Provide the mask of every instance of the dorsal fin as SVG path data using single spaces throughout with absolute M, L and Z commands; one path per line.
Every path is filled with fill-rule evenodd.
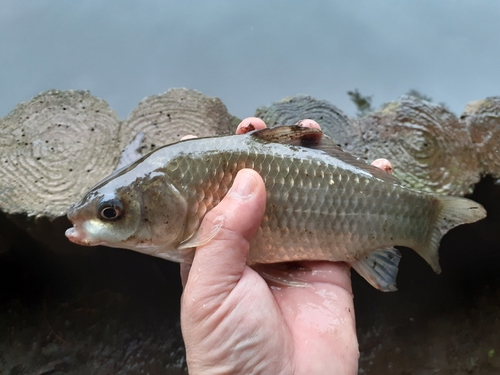
M 376 167 L 368 164 L 363 160 L 349 153 L 344 151 L 330 138 L 319 129 L 304 127 L 296 125 L 290 126 L 280 126 L 253 131 L 251 135 L 267 142 L 286 144 L 304 147 L 320 151 L 337 159 L 368 172 L 375 177 L 389 182 L 401 184 L 400 180 L 395 176 Z
M 321 130 L 314 128 L 304 127 L 296 125 L 292 125 L 290 126 L 278 126 L 271 128 L 266 128 L 252 132 L 251 135 L 267 142 L 275 143 L 288 144 L 298 146 L 308 147 L 320 144 L 324 135 Z

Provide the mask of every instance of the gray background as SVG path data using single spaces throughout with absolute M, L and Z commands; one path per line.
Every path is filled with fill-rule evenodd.
M 458 115 L 467 102 L 500 94 L 500 2 L 490 1 L 264 1 L 245 2 L 226 0 L 203 1 L 59 0 L 0 0 L 0 116 L 4 116 L 20 102 L 48 89 L 86 89 L 109 102 L 122 118 L 126 117 L 142 98 L 176 87 L 192 88 L 222 99 L 232 114 L 242 117 L 252 115 L 256 107 L 295 94 L 306 94 L 331 101 L 349 114 L 355 114 L 355 108 L 345 92 L 357 88 L 365 95 L 373 95 L 375 106 L 394 99 L 410 89 L 416 89 L 440 102 L 444 102 Z

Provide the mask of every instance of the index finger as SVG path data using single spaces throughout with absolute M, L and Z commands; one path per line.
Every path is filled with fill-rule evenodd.
M 244 134 L 254 130 L 260 130 L 266 128 L 266 124 L 262 119 L 255 117 L 248 117 L 241 121 L 236 130 L 236 134 Z M 320 125 L 315 121 L 311 119 L 304 119 L 299 121 L 295 124 L 304 127 L 308 127 L 312 128 L 321 129 Z
M 304 119 L 299 121 L 295 124 L 304 127 L 314 128 L 317 129 L 321 130 L 321 128 L 319 124 L 315 121 L 311 119 Z
M 241 121 L 236 130 L 236 134 L 244 134 L 254 130 L 260 130 L 266 128 L 266 125 L 262 119 L 255 117 L 248 117 Z

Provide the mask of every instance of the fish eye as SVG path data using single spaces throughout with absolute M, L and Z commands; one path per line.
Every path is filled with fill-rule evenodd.
M 101 219 L 108 221 L 112 221 L 120 219 L 123 213 L 123 207 L 120 201 L 115 199 L 100 203 L 98 207 L 98 211 Z

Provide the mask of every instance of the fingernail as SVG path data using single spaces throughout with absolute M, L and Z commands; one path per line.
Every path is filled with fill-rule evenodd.
M 371 163 L 372 165 L 389 173 L 392 174 L 393 170 L 393 168 L 390 162 L 386 159 L 380 158 L 381 159 L 377 159 Z
M 246 199 L 250 198 L 253 194 L 255 190 L 257 185 L 257 181 L 255 179 L 251 174 L 240 171 L 237 176 L 229 193 L 234 197 L 240 199 Z

